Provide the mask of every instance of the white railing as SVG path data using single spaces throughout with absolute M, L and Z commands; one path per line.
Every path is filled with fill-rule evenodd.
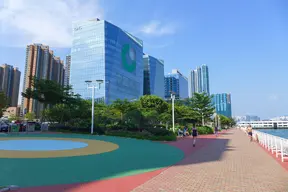
M 288 158 L 288 139 L 283 138 L 269 134 L 259 131 L 253 130 L 253 138 L 254 140 L 259 142 L 260 146 L 261 145 L 273 154 L 275 154 L 277 158 L 280 156 L 282 162 L 284 162 L 286 158 L 287 160 Z M 246 128 L 241 128 L 245 133 L 246 133 Z

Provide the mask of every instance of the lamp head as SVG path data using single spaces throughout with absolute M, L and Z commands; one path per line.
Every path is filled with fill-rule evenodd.
M 90 80 L 86 80 L 85 83 L 89 85 L 89 84 L 93 82 Z
M 103 80 L 96 80 L 96 82 L 100 84 L 104 82 Z

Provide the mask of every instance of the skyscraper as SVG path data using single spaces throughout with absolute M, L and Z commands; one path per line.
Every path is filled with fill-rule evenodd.
M 52 80 L 62 85 L 63 85 L 64 81 L 64 76 L 65 72 L 63 62 L 59 57 L 55 57 L 52 50 L 49 50 L 49 46 L 44 45 L 40 44 L 34 44 L 26 46 L 26 61 L 24 78 L 23 87 L 23 93 L 28 88 L 33 88 L 32 85 L 31 77 L 35 77 L 39 79 L 47 79 Z M 43 104 L 42 104 L 35 100 L 22 97 L 21 107 L 24 114 L 30 112 L 34 112 L 38 117 L 44 108 Z
M 188 92 L 190 99 L 194 94 L 194 93 L 198 92 L 198 79 L 197 70 L 192 70 L 189 75 L 188 78 Z
M 83 98 L 88 99 L 92 98 L 91 90 L 87 90 L 86 80 L 92 81 L 103 80 L 104 83 L 96 90 L 95 95 L 96 101 L 100 101 L 108 104 L 117 99 L 127 99 L 129 100 L 136 99 L 143 95 L 143 42 L 134 36 L 120 28 L 104 20 L 92 19 L 93 20 L 81 21 L 73 23 L 73 39 L 71 53 L 70 83 L 73 88 L 73 92 L 81 95 Z
M 202 74 L 202 92 L 207 93 L 209 96 L 210 94 L 209 79 L 209 73 L 208 66 L 204 64 L 200 67 L 202 67 L 202 72 L 201 70 Z
M 12 66 L 7 64 L 4 64 L 0 66 L 0 91 L 2 91 L 6 94 L 8 101 L 8 105 L 12 107 L 16 107 L 18 105 L 18 101 L 19 89 L 21 72 L 16 68 Z
M 164 61 L 159 59 L 157 59 L 149 55 L 145 54 L 143 55 L 144 69 L 144 87 L 143 94 L 146 95 L 156 95 L 162 98 L 164 98 Z
M 190 99 L 194 94 L 195 93 L 203 93 L 203 92 L 209 95 L 210 95 L 209 78 L 209 73 L 208 66 L 204 64 L 200 67 L 195 68 L 197 69 L 191 71 L 189 75 L 189 80 L 188 85 L 189 95 Z
M 64 84 L 65 86 L 70 85 L 70 73 L 71 59 L 71 55 L 67 55 L 66 57 L 65 70 L 65 77 Z
M 188 81 L 186 77 L 176 69 L 173 69 L 171 74 L 165 75 L 165 99 L 169 99 L 171 97 L 171 93 L 172 91 L 175 95 L 175 98 L 178 99 L 183 99 L 188 98 Z
M 223 93 L 219 94 L 215 94 L 212 101 L 215 107 L 217 115 L 218 114 L 220 114 L 230 118 L 232 117 L 232 113 L 231 100 L 231 94 Z

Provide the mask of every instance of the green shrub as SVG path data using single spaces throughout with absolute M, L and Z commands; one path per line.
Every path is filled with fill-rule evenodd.
M 67 126 L 59 124 L 54 124 L 49 126 L 49 131 L 61 132 L 66 133 L 71 133 L 86 134 L 90 134 L 91 132 L 91 127 L 75 127 Z M 98 126 L 94 126 L 94 128 L 93 130 L 95 134 L 97 134 L 101 135 L 105 133 L 105 128 L 103 127 Z
M 125 130 L 134 131 L 138 131 L 138 129 L 135 125 L 131 123 L 120 122 L 118 123 L 110 124 L 106 125 L 106 128 L 110 130 Z
M 125 137 L 139 139 L 145 140 L 162 141 L 175 141 L 177 138 L 175 134 L 167 135 L 163 136 L 159 136 L 153 135 L 149 132 L 145 131 L 141 132 L 137 132 L 121 131 L 108 131 L 107 130 L 106 135 L 113 136 Z
M 170 134 L 172 135 L 160 136 L 152 136 L 150 140 L 157 141 L 173 141 L 177 140 L 177 136 L 174 134 Z
M 214 132 L 213 128 L 212 128 L 208 126 L 204 126 L 200 127 L 197 127 L 198 133 L 199 135 L 206 134 L 213 134 Z
M 168 136 L 172 134 L 173 134 L 173 132 L 164 128 L 146 128 L 146 130 L 155 136 Z

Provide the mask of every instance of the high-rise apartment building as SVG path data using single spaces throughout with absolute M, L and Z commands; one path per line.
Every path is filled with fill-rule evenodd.
M 167 75 L 165 75 L 165 99 L 167 99 L 171 98 L 171 93 L 172 91 L 175 95 L 175 98 L 178 99 L 183 99 L 188 98 L 188 81 L 186 77 L 179 71 L 177 69 L 173 69 L 172 72 Z
M 7 64 L 4 64 L 0 66 L 0 91 L 2 91 L 6 94 L 8 101 L 8 105 L 11 107 L 16 107 L 18 104 L 19 89 L 21 72 L 16 68 L 12 66 Z
M 45 45 L 39 44 L 33 44 L 26 47 L 26 61 L 24 78 L 23 87 L 23 93 L 28 88 L 33 88 L 32 85 L 31 77 L 35 77 L 39 79 L 47 79 L 52 80 L 62 85 L 64 84 L 64 79 L 65 73 L 63 61 L 59 57 L 55 57 L 53 51 L 48 48 L 50 47 Z M 22 97 L 21 106 L 23 114 L 30 112 L 34 112 L 38 118 L 41 112 L 44 108 L 43 104 L 35 100 Z
M 110 103 L 117 99 L 127 99 L 129 100 L 136 99 L 143 95 L 143 42 L 134 36 L 118 27 L 104 20 L 92 19 L 93 20 L 81 21 L 73 23 L 73 39 L 71 53 L 70 83 L 73 88 L 73 92 L 81 95 L 82 98 L 88 99 L 92 98 L 92 91 L 87 89 L 86 80 L 90 81 L 103 80 L 103 82 L 99 88 L 95 90 L 95 100 L 101 102 Z
M 164 61 L 159 59 L 157 59 L 149 55 L 145 54 L 143 55 L 144 71 L 144 85 L 143 94 L 146 95 L 154 95 L 164 98 Z
M 190 73 L 188 77 L 188 90 L 189 98 L 191 98 L 194 94 L 194 93 L 198 92 L 198 79 L 197 70 L 194 70 L 190 71 Z
M 230 118 L 232 117 L 232 113 L 231 100 L 231 94 L 223 93 L 219 94 L 215 94 L 212 101 L 215 107 L 217 115 L 218 114 L 220 114 Z
M 209 78 L 209 73 L 208 66 L 204 64 L 200 67 L 195 68 L 197 69 L 191 71 L 189 75 L 188 87 L 189 95 L 190 99 L 194 94 L 195 93 L 203 93 L 203 92 L 209 95 L 210 95 Z
M 67 55 L 66 57 L 65 70 L 65 76 L 64 85 L 66 86 L 70 85 L 70 73 L 71 59 L 71 55 Z

